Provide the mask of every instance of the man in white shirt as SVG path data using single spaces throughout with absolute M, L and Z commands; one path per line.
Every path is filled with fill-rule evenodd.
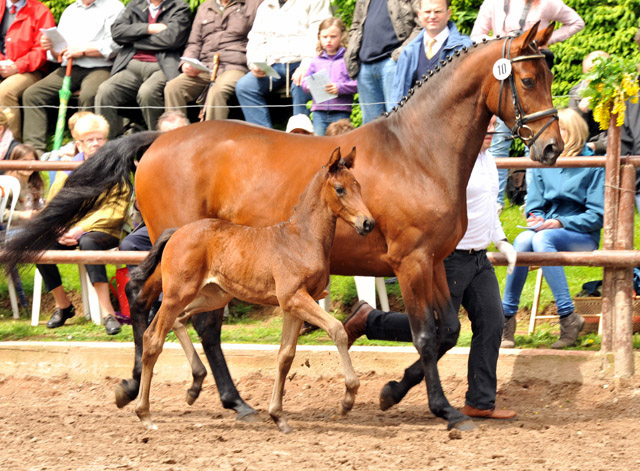
M 41 37 L 41 45 L 47 52 L 49 62 L 58 63 L 61 58 L 61 66 L 41 80 L 26 89 L 23 96 L 24 112 L 24 142 L 33 146 L 40 154 L 46 150 L 47 124 L 47 105 L 57 105 L 59 101 L 59 92 L 62 86 L 68 60 L 73 59 L 70 88 L 72 93 L 79 90 L 78 105 L 81 110 L 93 111 L 96 93 L 99 85 L 108 79 L 112 64 L 112 59 L 120 48 L 112 41 L 111 26 L 125 6 L 118 0 L 77 0 L 65 9 L 59 21 L 58 30 L 68 45 L 61 50 L 56 50 L 52 42 L 44 33 Z
M 508 271 L 512 271 L 516 261 L 516 252 L 507 240 L 495 208 L 495 198 L 498 191 L 498 174 L 494 159 L 488 150 L 490 145 L 495 121 L 493 117 L 467 186 L 467 209 L 468 223 L 467 230 L 454 252 L 445 259 L 445 268 L 453 307 L 457 311 L 462 304 L 468 314 L 473 332 L 468 363 L 468 389 L 462 413 L 472 418 L 511 419 L 517 415 L 515 411 L 495 408 L 497 382 L 496 369 L 503 327 L 503 311 L 498 282 L 492 265 L 486 255 L 486 248 L 493 242 L 498 250 L 505 254 L 509 264 Z M 344 322 L 350 345 L 359 337 L 366 334 L 369 339 L 413 342 L 407 313 L 385 312 L 373 308 L 362 300 L 355 305 L 351 315 Z M 400 402 L 409 389 L 423 380 L 422 364 L 418 361 L 407 369 L 401 382 L 392 381 L 385 386 L 381 394 L 380 405 L 385 410 Z

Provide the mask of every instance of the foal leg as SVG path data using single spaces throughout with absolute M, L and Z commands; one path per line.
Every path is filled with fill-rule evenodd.
M 174 322 L 173 329 L 186 355 L 192 369 L 193 382 L 186 395 L 186 402 L 190 405 L 192 405 L 198 397 L 201 391 L 203 382 L 207 374 L 206 369 L 195 349 L 186 329 L 185 321 L 179 319 Z
M 153 303 L 159 295 L 161 288 L 157 289 L 157 293 L 151 290 L 143 291 L 140 286 L 136 285 L 133 281 L 129 281 L 126 286 L 125 289 L 129 303 L 131 320 L 133 330 L 135 349 L 134 366 L 131 379 L 124 379 L 115 387 L 115 401 L 118 408 L 122 408 L 136 398 L 139 391 L 142 366 L 143 335 L 148 325 L 148 313 Z
M 282 402 L 284 394 L 284 388 L 287 375 L 290 370 L 295 355 L 299 332 L 303 321 L 292 316 L 285 311 L 283 319 L 283 325 L 281 339 L 281 343 L 277 358 L 278 364 L 269 410 L 270 415 L 282 433 L 288 434 L 293 430 L 288 424 L 282 415 L 283 411 Z
M 352 365 L 348 350 L 348 337 L 341 322 L 330 315 L 315 302 L 311 296 L 303 292 L 297 292 L 286 305 L 290 307 L 290 312 L 301 319 L 319 327 L 327 332 L 336 345 L 340 356 L 344 374 L 346 387 L 345 394 L 340 406 L 340 413 L 345 416 L 353 407 L 360 383 L 355 371 Z

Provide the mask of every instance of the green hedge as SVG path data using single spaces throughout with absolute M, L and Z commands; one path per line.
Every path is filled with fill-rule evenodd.
M 565 104 L 567 100 L 561 97 L 567 94 L 569 90 L 581 77 L 581 60 L 587 53 L 598 49 L 627 57 L 634 55 L 640 60 L 640 55 L 633 38 L 640 25 L 640 0 L 606 0 L 595 2 L 588 0 L 565 0 L 565 3 L 577 11 L 585 21 L 586 26 L 582 31 L 563 42 L 550 47 L 557 56 L 553 70 L 554 75 L 553 94 L 558 97 L 558 105 Z M 463 33 L 470 34 L 482 0 L 451 0 L 451 7 L 453 12 L 452 19 Z M 350 24 L 356 0 L 333 0 L 335 14 L 342 17 L 346 24 Z M 42 3 L 48 5 L 57 20 L 66 6 L 76 0 L 47 0 Z M 187 0 L 193 11 L 205 0 Z

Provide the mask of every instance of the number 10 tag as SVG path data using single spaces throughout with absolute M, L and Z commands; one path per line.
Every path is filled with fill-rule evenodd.
M 493 66 L 493 73 L 494 77 L 498 80 L 503 80 L 510 76 L 512 69 L 511 62 L 505 58 L 501 58 L 496 61 Z

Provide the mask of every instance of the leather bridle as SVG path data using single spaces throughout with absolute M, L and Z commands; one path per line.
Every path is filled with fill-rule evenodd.
M 511 90 L 515 116 L 515 126 L 510 130 L 512 138 L 519 137 L 527 146 L 531 147 L 539 136 L 558 118 L 558 113 L 556 107 L 526 115 L 522 105 L 515 84 L 514 74 L 512 69 L 508 77 L 509 83 Z M 512 36 L 506 38 L 503 44 L 502 57 L 507 59 L 511 64 L 527 60 L 541 59 L 545 58 L 544 54 L 539 54 L 525 55 L 512 58 L 510 48 L 512 42 L 516 37 Z M 545 124 L 535 135 L 527 123 L 547 117 L 551 116 Z M 501 80 L 499 100 L 498 116 L 501 112 L 503 89 L 506 78 Z

